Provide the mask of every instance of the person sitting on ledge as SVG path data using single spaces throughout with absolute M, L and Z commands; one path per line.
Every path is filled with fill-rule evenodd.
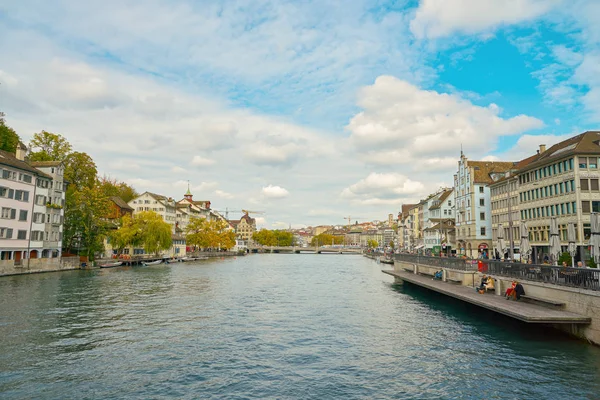
M 518 282 L 517 281 L 514 289 L 509 297 L 507 297 L 507 300 L 511 298 L 516 301 L 520 300 L 521 298 L 521 296 L 525 295 L 525 292 L 523 286 Z
M 476 288 L 476 292 L 477 291 L 480 293 L 485 293 L 486 287 L 486 286 L 488 283 L 488 279 L 487 275 L 484 274 L 482 277 L 481 281 L 480 286 Z
M 434 275 L 433 279 L 436 280 L 442 280 L 443 276 L 443 270 L 439 270 L 441 271 L 436 271 L 434 274 Z
M 506 299 L 509 299 L 513 292 L 515 287 L 516 287 L 517 282 L 513 280 L 512 283 L 511 287 L 507 288 L 505 295 Z

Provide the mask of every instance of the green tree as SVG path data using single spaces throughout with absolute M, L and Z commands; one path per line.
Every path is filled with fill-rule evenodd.
M 226 222 L 221 220 L 209 220 L 202 218 L 192 218 L 187 226 L 185 230 L 186 234 L 186 241 L 187 245 L 202 249 L 211 248 L 230 249 L 235 246 L 235 234 Z
M 69 182 L 69 186 L 74 186 L 77 190 L 81 190 L 84 188 L 94 187 L 96 185 L 97 175 L 97 168 L 95 163 L 91 157 L 87 153 L 77 152 L 72 152 L 66 156 L 64 161 L 65 167 L 64 179 Z
M 15 153 L 18 144 L 20 140 L 19 136 L 13 129 L 6 125 L 4 117 L 4 113 L 0 112 L 0 149 L 11 153 Z
M 90 260 L 94 260 L 95 254 L 103 250 L 103 241 L 107 234 L 109 227 L 104 217 L 109 213 L 110 207 L 109 199 L 105 196 L 95 187 L 85 187 L 77 191 L 75 187 L 68 189 L 66 198 L 63 240 L 63 248 L 71 250 L 77 248 L 79 252 L 83 251 L 84 254 L 88 256 Z
M 377 241 L 373 239 L 369 239 L 367 242 L 367 247 L 373 249 L 378 247 L 379 245 Z
M 105 176 L 99 178 L 99 184 L 100 188 L 108 197 L 115 196 L 119 197 L 126 202 L 130 201 L 139 196 L 137 191 L 132 187 L 124 182 L 120 182 L 115 179 Z
M 112 231 L 109 235 L 112 247 L 117 250 L 117 254 L 121 254 L 124 248 L 131 246 L 137 247 L 141 244 L 142 238 L 141 231 L 136 224 L 134 219 L 128 215 L 125 215 L 121 220 L 120 227 L 117 229 Z
M 294 246 L 294 238 L 293 233 L 282 230 L 272 230 L 262 229 L 259 231 L 254 233 L 252 237 L 255 242 L 260 244 L 264 246 Z
M 140 233 L 139 244 L 143 246 L 145 252 L 149 254 L 157 254 L 162 250 L 168 250 L 172 245 L 172 236 L 171 225 L 164 221 L 160 215 L 152 211 L 144 211 L 134 216 L 134 224 L 138 229 Z
M 334 235 L 324 233 L 313 237 L 311 241 L 311 245 L 314 246 L 319 245 L 317 246 L 332 245 L 340 245 L 344 244 L 344 236 Z
M 72 152 L 72 145 L 61 135 L 48 132 L 43 130 L 39 133 L 36 133 L 30 142 L 30 148 L 31 152 L 28 158 L 32 161 L 59 161 L 64 162 L 69 154 Z

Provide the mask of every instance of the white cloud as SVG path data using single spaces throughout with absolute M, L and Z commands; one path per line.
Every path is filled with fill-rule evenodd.
M 197 156 L 194 156 L 191 162 L 191 165 L 196 166 L 201 166 L 199 167 L 205 166 L 209 166 L 215 164 L 215 160 L 210 159 L 206 158 L 196 155 Z
M 472 156 L 481 156 L 488 152 L 500 136 L 518 134 L 528 130 L 543 127 L 543 122 L 538 119 L 524 115 L 502 119 L 500 107 L 493 103 L 486 107 L 477 106 L 460 96 L 421 89 L 409 83 L 390 76 L 379 76 L 373 85 L 363 88 L 359 95 L 359 105 L 364 109 L 353 117 L 346 128 L 351 134 L 350 139 L 363 159 L 373 164 L 399 164 L 412 165 L 415 170 L 423 167 L 433 169 L 437 166 L 446 167 L 452 165 L 452 157 L 447 154 L 453 147 L 457 155 L 461 145 Z
M 178 174 L 184 174 L 188 172 L 186 169 L 178 166 L 174 166 L 171 168 L 171 172 Z
M 344 189 L 341 194 L 342 198 L 350 199 L 361 204 L 369 205 L 394 204 L 398 205 L 403 199 L 417 197 L 423 194 L 426 189 L 424 184 L 410 179 L 404 175 L 396 173 L 371 173 L 367 177 Z
M 513 147 L 498 155 L 496 158 L 498 160 L 519 161 L 534 155 L 538 152 L 540 145 L 546 145 L 547 150 L 553 145 L 576 135 L 578 133 L 569 133 L 571 134 L 553 135 L 524 135 L 519 138 Z
M 456 33 L 471 34 L 486 33 L 502 25 L 509 25 L 531 20 L 541 16 L 560 4 L 563 0 L 455 0 L 451 1 L 445 0 L 421 0 L 414 18 L 410 23 L 410 29 L 417 38 L 427 38 L 432 39 L 446 36 Z
M 235 196 L 233 194 L 220 190 L 215 190 L 215 195 L 220 198 L 225 199 L 233 199 Z
M 268 185 L 268 186 L 262 188 L 262 192 L 263 196 L 268 197 L 266 198 L 277 199 L 284 198 L 289 196 L 289 191 L 279 186 Z

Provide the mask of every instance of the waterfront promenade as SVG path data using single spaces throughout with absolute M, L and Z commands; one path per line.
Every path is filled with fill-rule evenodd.
M 416 274 L 406 271 L 401 271 L 381 270 L 385 273 L 401 280 L 407 282 L 438 292 L 465 302 L 470 303 L 513 318 L 529 323 L 562 324 L 590 324 L 591 318 L 586 316 L 558 309 L 553 309 L 546 307 L 521 301 L 509 301 L 505 300 L 504 296 L 497 296 L 492 293 L 482 294 L 477 293 L 474 288 L 433 279 L 429 276 Z
M 537 265 L 501 262 L 496 260 L 473 260 L 457 258 L 435 257 L 407 254 L 396 254 L 393 271 L 383 271 L 395 277 L 398 283 L 408 282 L 483 308 L 529 323 L 540 324 L 547 324 L 577 337 L 586 339 L 600 346 L 600 292 L 599 287 L 600 269 L 567 268 L 545 265 Z M 518 280 L 523 286 L 527 295 L 526 301 L 512 302 L 508 301 L 502 296 L 513 280 Z M 478 285 L 483 273 L 494 279 L 494 291 L 483 295 L 475 292 L 474 287 Z M 432 277 L 435 271 L 444 270 L 442 281 L 433 281 Z

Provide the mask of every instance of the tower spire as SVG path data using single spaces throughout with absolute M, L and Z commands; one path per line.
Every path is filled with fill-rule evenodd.
M 193 195 L 190 190 L 190 186 L 189 181 L 188 179 L 188 186 L 186 194 L 185 192 L 184 198 L 190 201 L 191 203 Z

